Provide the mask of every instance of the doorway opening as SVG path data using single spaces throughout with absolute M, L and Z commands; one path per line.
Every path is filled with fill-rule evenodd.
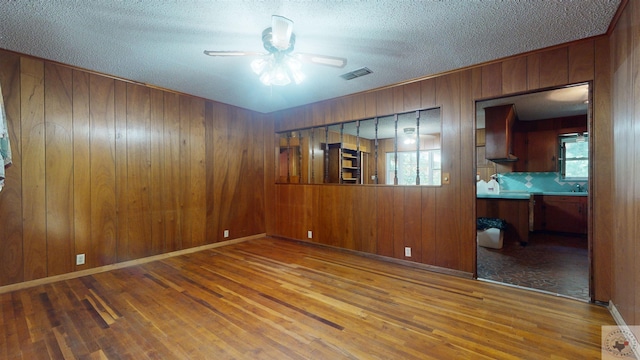
M 479 279 L 541 291 L 586 301 L 592 301 L 591 280 L 591 239 L 588 231 L 590 200 L 588 191 L 591 177 L 588 162 L 592 155 L 592 147 L 588 142 L 591 125 L 589 82 L 565 87 L 476 102 L 476 148 L 477 192 L 476 211 L 478 219 L 491 219 L 505 220 L 502 230 L 490 229 L 495 239 L 486 241 L 485 228 L 478 226 L 477 263 L 476 274 Z M 587 149 L 585 153 L 579 153 L 576 149 Z

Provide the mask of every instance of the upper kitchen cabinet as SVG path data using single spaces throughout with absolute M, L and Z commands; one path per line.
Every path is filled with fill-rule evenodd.
M 559 136 L 569 134 L 588 132 L 588 113 L 589 83 L 580 83 L 559 88 L 479 101 L 476 105 L 476 124 L 479 131 L 484 129 L 484 149 L 481 136 L 477 133 L 477 141 L 478 171 L 483 179 L 482 169 L 485 163 L 479 158 L 484 151 L 484 157 L 495 166 L 495 172 L 559 172 L 561 163 Z
M 484 108 L 485 116 L 485 155 L 486 159 L 496 162 L 508 162 L 517 161 L 518 159 L 512 152 L 512 134 L 513 126 L 516 120 L 515 110 L 513 104 L 509 104 L 491 107 Z

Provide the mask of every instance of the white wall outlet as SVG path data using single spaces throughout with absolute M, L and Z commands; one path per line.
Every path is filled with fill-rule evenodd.
M 77 254 L 76 257 L 76 265 L 84 265 L 85 263 L 85 254 Z
M 228 238 L 229 236 L 229 230 L 224 230 L 223 234 L 224 238 Z
M 314 238 L 313 237 L 313 234 L 311 230 L 310 229 L 307 233 L 307 237 L 310 239 Z
M 411 247 L 405 247 L 405 257 L 411 257 Z

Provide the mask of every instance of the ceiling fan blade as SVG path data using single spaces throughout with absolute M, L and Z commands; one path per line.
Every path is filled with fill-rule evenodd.
M 280 50 L 284 50 L 289 48 L 293 27 L 293 21 L 289 19 L 282 16 L 276 15 L 272 15 L 272 37 L 271 42 L 273 46 Z
M 241 51 L 212 51 L 206 50 L 205 49 L 204 54 L 211 56 L 258 56 L 263 55 L 265 54 L 257 52 Z
M 337 57 L 322 55 L 303 53 L 296 53 L 294 56 L 301 61 L 322 65 L 330 66 L 334 67 L 341 68 L 345 67 L 347 63 L 347 59 L 339 57 Z

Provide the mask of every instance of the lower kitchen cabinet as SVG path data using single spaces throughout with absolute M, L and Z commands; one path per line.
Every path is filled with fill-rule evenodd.
M 542 208 L 543 214 L 543 229 L 547 231 L 551 231 L 582 234 L 587 234 L 588 222 L 588 204 L 586 196 L 548 196 L 546 195 L 541 197 L 543 202 Z

